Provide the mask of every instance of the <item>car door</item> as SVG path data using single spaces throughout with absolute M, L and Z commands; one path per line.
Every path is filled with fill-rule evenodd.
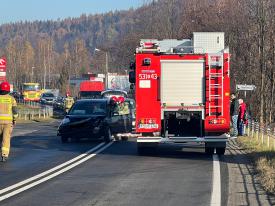
M 124 105 L 119 105 L 119 104 L 112 108 L 111 117 L 111 129 L 113 133 L 127 133 L 131 131 L 131 111 L 129 107 L 129 103 L 124 103 Z

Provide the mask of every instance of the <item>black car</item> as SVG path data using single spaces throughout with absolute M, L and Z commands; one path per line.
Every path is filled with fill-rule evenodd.
M 86 99 L 82 100 L 78 100 L 72 107 L 66 116 L 62 121 L 58 129 L 58 136 L 61 136 L 61 142 L 67 142 L 69 138 L 79 139 L 82 138 L 103 139 L 106 143 L 112 141 L 114 135 L 122 133 L 130 133 L 132 129 L 132 116 L 130 106 L 128 102 L 124 102 L 123 105 L 115 103 L 109 99 Z
M 53 102 L 53 108 L 56 109 L 64 109 L 64 105 L 65 97 L 59 96 L 55 98 Z

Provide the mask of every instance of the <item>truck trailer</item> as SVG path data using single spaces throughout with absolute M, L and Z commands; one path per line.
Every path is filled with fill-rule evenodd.
M 104 91 L 105 87 L 103 82 L 101 81 L 84 81 L 80 83 L 79 94 L 79 98 L 82 99 L 92 99 L 101 98 L 101 92 Z
M 224 154 L 230 128 L 230 89 L 229 66 L 230 58 L 229 49 L 224 46 L 224 32 L 194 32 L 192 39 L 175 40 L 173 39 L 160 40 L 152 39 L 144 39 L 140 41 L 140 46 L 136 49 L 135 62 L 131 64 L 131 71 L 128 78 L 135 88 L 136 112 L 136 132 L 140 134 L 137 139 L 138 152 L 141 153 L 156 148 L 159 144 L 166 143 L 188 143 L 193 142 L 205 145 L 205 153 L 212 154 L 216 151 L 217 154 Z

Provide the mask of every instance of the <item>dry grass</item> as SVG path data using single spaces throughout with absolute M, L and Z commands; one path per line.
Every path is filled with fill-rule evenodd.
M 238 140 L 241 145 L 241 146 L 247 149 L 253 158 L 255 163 L 256 169 L 258 173 L 259 177 L 259 179 L 264 188 L 267 192 L 275 194 L 275 152 L 274 148 L 270 149 L 265 145 L 263 145 L 254 138 L 244 137 L 238 138 Z

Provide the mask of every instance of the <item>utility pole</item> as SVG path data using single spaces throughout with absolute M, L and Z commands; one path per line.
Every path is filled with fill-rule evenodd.
M 95 50 L 93 51 L 97 52 L 101 52 L 99 51 L 105 52 L 105 89 L 108 89 L 108 70 L 109 72 L 108 63 L 108 51 L 105 51 L 95 48 Z
M 33 82 L 33 75 L 34 75 L 33 71 L 35 67 L 33 65 L 32 67 L 31 70 L 32 68 L 31 73 L 31 82 Z
M 105 74 L 106 72 L 105 77 L 105 88 L 107 91 L 108 87 L 108 53 L 106 50 L 106 69 Z

